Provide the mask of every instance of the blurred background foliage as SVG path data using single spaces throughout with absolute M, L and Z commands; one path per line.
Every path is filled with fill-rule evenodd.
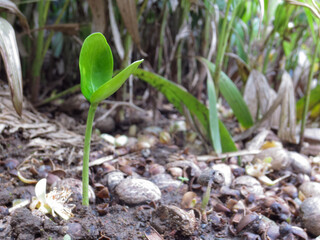
M 82 41 L 92 32 L 100 31 L 106 36 L 114 55 L 115 69 L 125 68 L 132 60 L 144 58 L 143 68 L 182 86 L 187 91 L 205 105 L 209 105 L 206 88 L 207 70 L 208 65 L 201 62 L 208 61 L 217 65 L 219 75 L 215 75 L 215 70 L 211 69 L 216 94 L 215 98 L 219 104 L 220 92 L 232 108 L 232 104 L 224 94 L 216 77 L 227 76 L 240 92 L 249 109 L 245 124 L 238 118 L 242 126 L 248 128 L 263 124 L 268 118 L 267 125 L 284 129 L 286 133 L 283 139 L 292 142 L 297 142 L 292 132 L 297 120 L 301 120 L 308 79 L 311 75 L 311 88 L 309 109 L 313 120 L 319 118 L 320 100 L 318 96 L 319 86 L 319 59 L 315 47 L 318 36 L 318 21 L 309 9 L 293 5 L 285 1 L 273 0 L 248 1 L 234 0 L 158 0 L 59 0 L 55 1 L 35 0 L 12 0 L 25 17 L 30 29 L 15 15 L 7 11 L 2 11 L 1 16 L 9 21 L 15 29 L 19 52 L 21 57 L 22 73 L 25 96 L 37 106 L 47 103 L 68 93 L 79 91 L 79 77 L 78 60 Z M 165 100 L 144 82 L 131 78 L 116 99 L 135 103 L 145 108 L 152 107 L 160 109 Z M 278 96 L 278 102 L 273 111 L 270 110 Z M 225 117 L 218 106 L 219 117 Z M 1 68 L 1 76 L 5 76 L 5 69 Z M 289 106 L 299 100 L 296 107 Z M 286 122 L 285 126 L 281 126 L 281 122 Z M 200 56 L 204 61 L 198 61 Z M 150 101 L 153 106 L 147 106 Z

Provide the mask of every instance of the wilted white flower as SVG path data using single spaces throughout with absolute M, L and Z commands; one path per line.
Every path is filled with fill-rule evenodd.
M 271 164 L 272 158 L 269 157 L 263 160 L 258 159 L 254 165 L 250 164 L 246 166 L 246 173 L 251 176 L 258 178 L 261 182 L 270 186 L 274 185 L 286 178 L 290 176 L 288 175 L 286 175 L 275 180 L 271 180 L 271 179 L 265 175 L 270 172 L 269 169 L 271 166 Z
M 46 179 L 42 179 L 35 185 L 35 191 L 36 197 L 33 197 L 33 201 L 30 205 L 31 210 L 38 208 L 43 214 L 51 213 L 55 217 L 57 213 L 62 219 L 67 220 L 71 217 L 73 217 L 72 210 L 75 206 L 74 204 L 69 204 L 67 203 L 72 193 L 72 191 L 68 189 L 57 190 L 56 188 L 47 194 L 46 193 Z

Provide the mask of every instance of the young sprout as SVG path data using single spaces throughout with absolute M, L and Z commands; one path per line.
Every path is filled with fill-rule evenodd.
M 201 206 L 201 209 L 204 217 L 206 217 L 206 208 L 209 202 L 211 191 L 212 188 L 219 188 L 225 183 L 225 179 L 222 173 L 219 171 L 213 170 L 215 169 L 208 168 L 201 173 L 197 180 L 198 183 L 202 186 L 207 186 L 206 192 L 204 193 Z
M 257 178 L 263 183 L 270 186 L 274 185 L 286 178 L 290 176 L 288 175 L 286 175 L 275 180 L 271 180 L 270 178 L 265 175 L 272 171 L 268 169 L 271 167 L 271 163 L 272 159 L 271 157 L 268 157 L 263 160 L 258 159 L 255 164 L 250 164 L 246 166 L 246 173 L 249 175 Z
M 44 214 L 51 213 L 55 217 L 57 213 L 62 219 L 67 220 L 71 217 L 73 217 L 72 210 L 75 206 L 74 204 L 69 204 L 67 203 L 69 199 L 72 194 L 72 191 L 68 189 L 64 189 L 60 190 L 55 189 L 47 194 L 46 193 L 46 179 L 42 179 L 35 185 L 35 191 L 36 197 L 33 197 L 32 202 L 29 207 L 33 210 L 37 208 Z
M 127 67 L 115 76 L 113 78 L 113 58 L 110 46 L 108 44 L 102 33 L 93 33 L 86 38 L 81 49 L 79 60 L 79 66 L 81 78 L 81 89 L 82 93 L 89 102 L 90 106 L 87 119 L 87 124 L 86 128 L 83 158 L 83 167 L 82 180 L 83 184 L 82 199 L 82 204 L 88 207 L 89 203 L 88 191 L 89 181 L 89 155 L 93 121 L 96 109 L 99 103 L 110 96 L 118 90 L 122 85 L 137 68 L 141 64 L 143 60 L 136 61 Z

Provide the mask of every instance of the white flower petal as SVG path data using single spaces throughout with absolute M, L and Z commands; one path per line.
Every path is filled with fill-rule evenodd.
M 39 180 L 35 187 L 35 193 L 37 198 L 41 203 L 45 204 L 46 202 L 46 185 L 47 181 L 44 177 L 44 179 Z

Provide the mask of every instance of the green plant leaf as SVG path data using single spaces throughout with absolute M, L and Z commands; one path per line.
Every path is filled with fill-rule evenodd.
M 316 34 L 314 27 L 314 19 L 317 19 L 312 17 L 312 11 L 311 13 L 310 9 L 306 8 L 303 8 L 305 12 L 307 19 L 311 32 L 312 37 L 314 42 L 316 42 L 317 35 Z
M 184 106 L 188 109 L 193 118 L 195 118 L 202 126 L 205 131 L 205 136 L 206 140 L 210 141 L 209 115 L 209 112 L 206 106 L 200 102 L 193 96 L 178 85 L 156 74 L 141 69 L 137 69 L 133 74 L 137 77 L 144 81 L 148 83 L 164 94 L 168 100 L 170 102 L 177 108 L 180 113 L 184 114 Z M 223 123 L 219 119 L 219 126 L 220 136 L 222 144 L 222 152 L 229 152 L 238 151 L 228 131 L 225 127 Z
M 81 78 L 81 90 L 86 99 L 90 102 L 90 99 L 93 93 L 112 78 L 113 70 L 113 58 L 111 50 L 103 34 L 99 33 L 93 33 L 86 38 L 82 46 L 80 54 L 79 62 L 79 66 Z
M 110 80 L 104 84 L 91 95 L 90 99 L 90 103 L 98 103 L 103 100 L 110 96 L 119 89 L 122 85 L 129 77 L 138 67 L 143 61 L 143 58 L 142 60 L 136 61 L 124 69 L 114 77 Z
M 276 10 L 275 13 L 274 26 L 274 30 L 280 34 L 282 37 L 285 33 L 286 28 L 287 30 L 289 20 L 292 15 L 294 8 L 293 6 L 286 3 L 283 3 L 278 5 Z
M 225 73 L 221 71 L 219 82 L 220 91 L 226 100 L 233 111 L 236 117 L 240 123 L 243 127 L 248 128 L 252 126 L 253 122 L 252 117 L 248 108 L 241 94 L 235 85 L 231 80 Z M 205 64 L 208 68 L 212 76 L 214 75 L 215 67 L 215 65 L 206 59 L 204 58 L 199 58 L 201 62 L 205 63 Z
M 218 154 L 222 152 L 219 128 L 219 123 L 218 112 L 216 106 L 216 99 L 215 88 L 213 80 L 208 70 L 207 87 L 207 93 L 209 101 L 209 124 L 211 139 L 213 143 L 214 147 L 215 150 Z
M 21 67 L 19 53 L 17 44 L 14 30 L 10 23 L 4 19 L 0 17 L 0 51 L 3 61 L 7 75 L 8 82 L 10 87 L 12 100 L 13 105 L 17 113 L 21 116 L 22 112 L 23 95 Z
M 308 110 L 309 111 L 315 107 L 319 102 L 320 104 L 320 85 L 318 85 L 313 89 L 311 90 L 310 95 L 310 100 Z M 301 120 L 302 115 L 305 102 L 305 96 L 304 96 L 297 101 L 296 106 L 296 114 L 297 120 Z

